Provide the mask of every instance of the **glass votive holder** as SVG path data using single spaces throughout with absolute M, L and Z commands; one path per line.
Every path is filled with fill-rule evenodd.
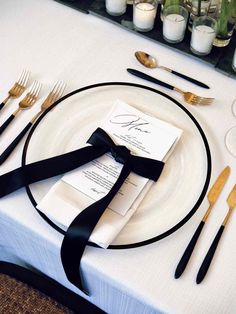
M 236 49 L 235 49 L 233 58 L 232 63 L 232 68 L 236 73 Z
M 165 8 L 164 7 L 163 14 L 163 37 L 167 42 L 172 43 L 178 43 L 182 41 L 185 33 L 188 16 L 188 12 L 184 7 L 177 5 L 172 5 Z
M 195 16 L 203 16 L 208 14 L 209 9 L 211 1 L 209 0 L 192 0 L 191 5 L 191 13 Z
M 127 0 L 106 0 L 105 3 L 106 10 L 109 15 L 115 16 L 119 16 L 125 13 L 126 11 L 127 4 Z
M 210 53 L 212 48 L 213 42 L 216 36 L 217 24 L 216 20 L 212 18 L 207 16 L 202 16 L 204 17 L 199 17 L 194 19 L 193 24 L 191 39 L 190 46 L 191 51 L 195 54 L 200 55 L 206 55 Z
M 147 32 L 153 29 L 157 10 L 157 0 L 134 0 L 133 9 L 133 21 L 134 29 L 139 31 L 142 32 Z
M 209 10 L 211 2 L 210 0 L 192 0 L 191 3 L 190 12 L 190 16 L 189 21 L 188 28 L 191 32 L 192 28 L 193 21 L 196 17 L 208 15 Z

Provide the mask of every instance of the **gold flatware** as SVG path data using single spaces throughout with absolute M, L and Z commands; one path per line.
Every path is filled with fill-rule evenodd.
M 31 127 L 38 117 L 56 101 L 61 97 L 64 91 L 66 85 L 62 81 L 58 81 L 53 87 L 44 101 L 41 106 L 41 109 L 32 119 L 17 136 L 12 142 L 4 151 L 0 156 L 0 166 L 7 159 L 18 144 L 27 132 Z
M 34 81 L 31 88 L 24 98 L 19 102 L 18 109 L 11 115 L 9 117 L 0 127 L 0 135 L 2 134 L 7 127 L 19 113 L 23 110 L 25 110 L 30 108 L 33 106 L 37 99 L 41 88 L 41 83 L 37 81 Z
M 136 76 L 141 78 L 169 89 L 172 90 L 173 90 L 179 93 L 183 96 L 185 101 L 189 104 L 194 105 L 198 104 L 201 105 L 208 105 L 212 103 L 214 99 L 215 98 L 210 98 L 199 96 L 191 92 L 186 92 L 179 88 L 164 82 L 146 74 L 142 72 L 135 69 L 132 69 L 128 68 L 127 71 L 132 74 Z
M 156 58 L 150 55 L 145 52 L 141 51 L 136 51 L 135 54 L 135 56 L 139 62 L 143 65 L 148 68 L 157 68 L 162 69 L 180 77 L 188 81 L 201 87 L 209 89 L 209 86 L 193 78 L 176 71 L 165 66 L 160 66 Z
M 209 216 L 212 209 L 220 194 L 229 176 L 230 172 L 230 167 L 228 166 L 224 168 L 224 169 L 220 174 L 213 185 L 209 192 L 208 191 L 207 197 L 209 202 L 209 206 L 200 223 L 192 237 L 179 262 L 176 269 L 175 273 L 175 277 L 176 279 L 180 277 L 184 271 L 191 256 L 198 239 L 205 224 Z
M 20 97 L 25 90 L 26 86 L 30 76 L 30 72 L 27 70 L 23 70 L 21 74 L 19 76 L 17 80 L 10 90 L 8 91 L 8 95 L 6 99 L 0 104 L 0 110 L 4 107 L 11 97 L 12 98 L 16 98 Z
M 229 208 L 227 213 L 222 224 L 217 233 L 206 255 L 198 272 L 196 280 L 197 284 L 201 283 L 205 276 L 209 268 L 213 258 L 219 242 L 226 225 L 232 213 L 232 212 L 236 205 L 236 186 L 235 184 L 229 195 L 227 199 L 227 203 Z
M 60 81 L 58 81 L 49 93 L 47 97 L 44 101 L 41 106 L 41 110 L 35 115 L 31 121 L 32 124 L 36 121 L 39 116 L 47 109 L 57 100 L 61 97 L 65 89 L 66 85 L 64 82 Z

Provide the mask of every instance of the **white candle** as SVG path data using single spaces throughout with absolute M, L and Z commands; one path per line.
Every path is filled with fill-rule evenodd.
M 114 15 L 120 15 L 124 13 L 125 13 L 126 10 L 127 0 L 106 0 L 106 9 L 109 14 Z
M 213 28 L 206 25 L 199 25 L 195 27 L 194 27 L 192 31 L 191 44 L 191 46 L 195 51 L 200 53 L 201 54 L 208 54 L 211 50 L 213 42 L 214 39 L 216 34 L 214 29 Z
M 138 3 L 138 4 L 134 6 L 133 22 L 136 27 L 141 30 L 151 30 L 153 27 L 156 14 L 156 9 L 154 5 L 150 3 Z
M 236 49 L 235 49 L 233 58 L 232 67 L 235 72 L 236 70 Z
M 184 17 L 182 15 L 178 14 L 169 14 L 164 18 L 163 25 L 163 36 L 168 40 L 175 42 L 181 41 L 183 39 L 186 26 L 186 22 Z

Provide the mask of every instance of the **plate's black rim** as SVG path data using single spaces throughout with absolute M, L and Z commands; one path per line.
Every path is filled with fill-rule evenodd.
M 202 190 L 194 206 L 184 218 L 171 228 L 163 233 L 156 236 L 152 238 L 142 241 L 134 243 L 118 245 L 110 245 L 107 249 L 125 249 L 134 248 L 150 244 L 160 240 L 170 235 L 176 231 L 181 227 L 192 217 L 199 207 L 203 200 L 207 192 L 210 180 L 211 174 L 212 165 L 211 156 L 209 145 L 205 134 L 200 125 L 193 115 L 181 104 L 177 101 L 168 95 L 160 91 L 150 87 L 139 84 L 132 83 L 126 82 L 104 82 L 90 85 L 80 88 L 69 93 L 58 100 L 39 117 L 32 127 L 26 139 L 23 150 L 22 157 L 22 166 L 26 166 L 26 158 L 29 144 L 32 136 L 35 130 L 40 122 L 48 112 L 52 110 L 53 108 L 66 99 L 78 93 L 94 88 L 115 85 L 126 86 L 130 86 L 145 89 L 150 91 L 161 95 L 167 98 L 180 108 L 186 113 L 196 126 L 202 138 L 205 147 L 207 159 L 207 172 L 205 182 Z M 25 187 L 28 196 L 32 204 L 35 208 L 41 217 L 52 227 L 60 233 L 64 235 L 65 231 L 60 228 L 54 223 L 44 214 L 42 213 L 36 208 L 37 204 L 32 193 L 29 184 Z M 96 243 L 89 242 L 89 246 L 99 247 Z

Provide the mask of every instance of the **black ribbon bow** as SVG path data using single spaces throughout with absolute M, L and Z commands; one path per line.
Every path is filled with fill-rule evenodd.
M 92 145 L 61 155 L 26 165 L 0 176 L 0 198 L 16 190 L 29 184 L 49 178 L 70 171 L 95 159 L 103 155 L 109 151 L 115 160 L 124 165 L 117 180 L 107 195 L 89 206 L 80 213 L 72 222 L 68 228 L 64 237 L 61 248 L 61 260 L 68 280 L 85 293 L 88 294 L 83 288 L 80 272 L 80 264 L 82 256 L 91 234 L 101 216 L 112 200 L 130 173 L 133 172 L 141 176 L 157 181 L 165 164 L 161 161 L 132 155 L 128 149 L 124 146 L 116 145 L 104 130 L 98 128 L 91 136 L 87 142 Z

